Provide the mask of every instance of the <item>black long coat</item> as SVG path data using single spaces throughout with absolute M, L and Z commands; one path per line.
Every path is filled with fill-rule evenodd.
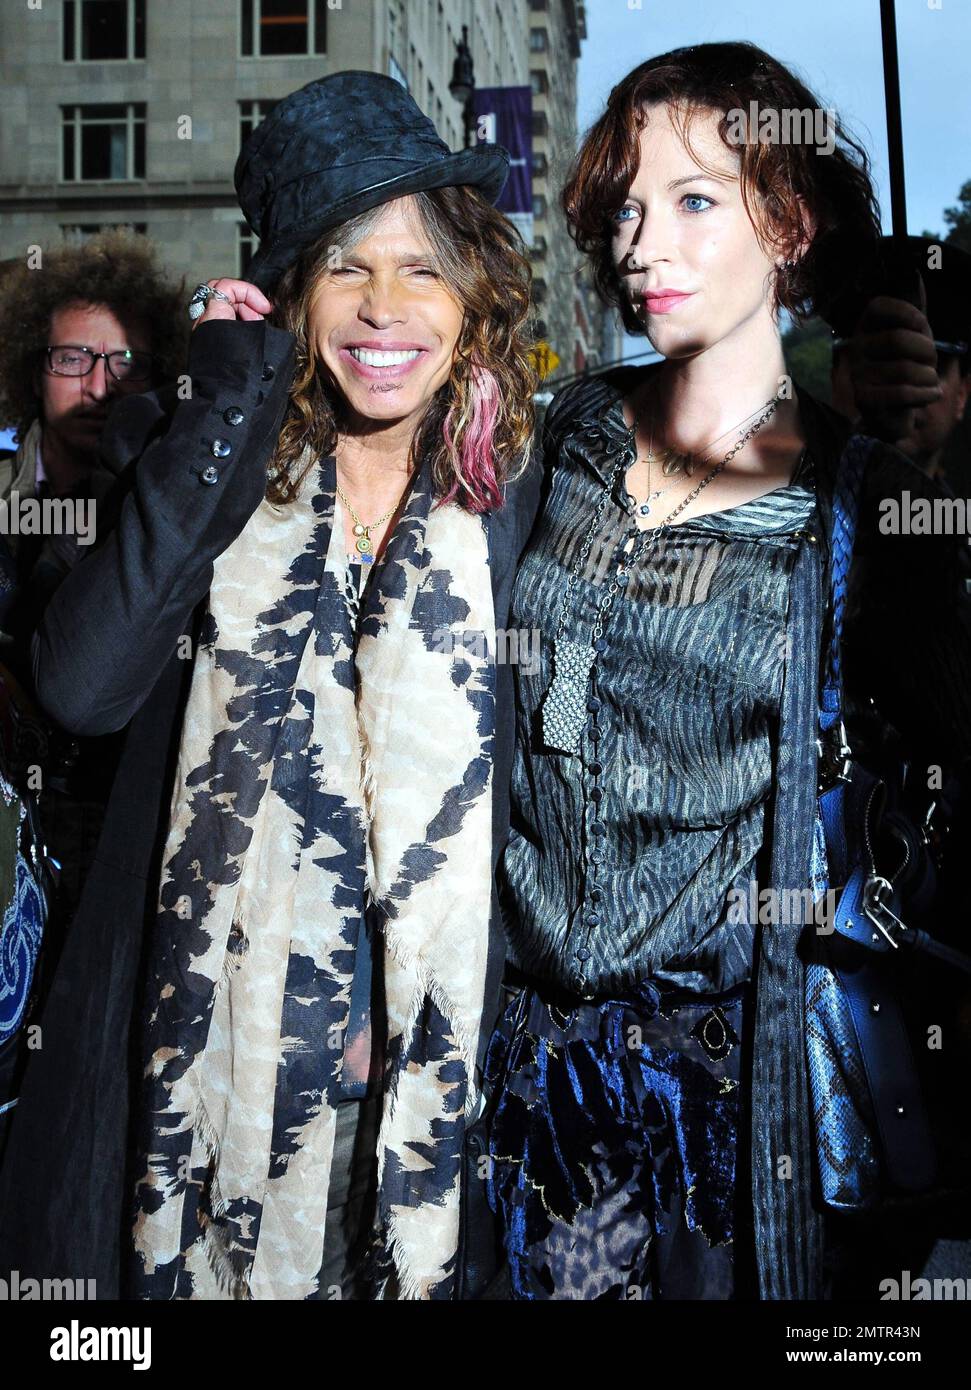
M 34 646 L 34 672 L 40 701 L 64 727 L 83 735 L 129 728 L 97 853 L 41 1018 L 42 1046 L 30 1056 L 0 1181 L 0 1276 L 15 1268 L 22 1276 L 96 1279 L 99 1299 L 123 1295 L 124 1251 L 129 1240 L 129 1118 L 139 1059 L 137 1018 L 147 930 L 154 918 L 178 747 L 197 633 L 216 558 L 237 537 L 263 496 L 267 466 L 279 433 L 294 368 L 294 335 L 262 322 L 211 321 L 195 329 L 190 343 L 188 400 L 175 385 L 118 402 L 102 441 L 103 462 L 119 476 L 110 516 L 99 516 L 98 543 L 64 582 L 49 606 Z M 489 554 L 497 628 L 506 626 L 512 580 L 538 504 L 539 468 L 534 467 L 508 489 L 506 505 L 488 517 Z M 488 1276 L 494 1256 L 493 1229 L 481 1182 L 469 1180 L 463 1224 L 459 1296 L 474 1296 Z M 514 725 L 512 668 L 501 662 L 496 669 L 497 712 L 493 815 L 493 868 L 505 841 Z M 505 943 L 494 893 L 480 1062 L 498 1006 Z M 468 1133 L 466 1171 L 470 1176 L 482 1145 L 481 1125 Z M 224 459 L 212 453 L 216 439 L 232 446 Z

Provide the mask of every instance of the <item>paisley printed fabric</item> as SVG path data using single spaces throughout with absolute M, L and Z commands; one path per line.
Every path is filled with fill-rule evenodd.
M 716 996 L 699 996 L 657 980 L 643 982 L 628 998 L 583 1003 L 530 984 L 510 1004 L 490 1043 L 486 1074 L 498 1092 L 490 1122 L 489 1200 L 502 1219 L 514 1299 L 726 1299 L 737 1295 L 734 1252 L 740 1058 L 745 984 Z
M 356 644 L 343 591 L 343 527 L 335 519 L 336 468 L 329 457 L 319 462 L 296 501 L 281 507 L 264 501 L 233 545 L 218 558 L 181 736 L 149 986 L 141 1150 L 134 1230 L 136 1295 L 148 1298 L 327 1299 L 320 1277 L 329 1178 L 359 924 L 366 902 L 378 920 L 387 1018 L 382 1116 L 376 1156 L 379 1190 L 373 1265 L 386 1276 L 374 1296 L 445 1299 L 453 1294 L 465 1118 L 476 1106 L 474 1066 L 483 1000 L 489 922 L 495 630 L 484 521 L 453 506 L 433 507 L 429 471 L 423 466 L 366 595 Z M 472 652 L 459 635 L 470 628 L 486 635 Z

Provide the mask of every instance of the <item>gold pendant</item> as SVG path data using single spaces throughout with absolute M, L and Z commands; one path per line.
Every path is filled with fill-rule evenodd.
M 372 544 L 368 536 L 364 535 L 355 542 L 355 547 L 358 552 L 362 554 L 367 554 L 371 552 L 372 548 Z

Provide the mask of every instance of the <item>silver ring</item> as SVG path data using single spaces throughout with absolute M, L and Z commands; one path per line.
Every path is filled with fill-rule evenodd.
M 200 284 L 196 288 L 188 304 L 188 313 L 191 320 L 195 321 L 204 313 L 209 299 L 215 297 L 233 305 L 231 298 L 208 284 Z

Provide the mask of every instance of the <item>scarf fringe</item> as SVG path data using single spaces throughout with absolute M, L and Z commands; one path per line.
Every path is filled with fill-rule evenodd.
M 478 1043 L 478 1031 L 466 1030 L 457 1018 L 454 1004 L 441 984 L 427 968 L 422 960 L 406 950 L 398 934 L 391 930 L 390 923 L 384 928 L 387 950 L 402 969 L 415 971 L 417 983 L 404 1030 L 409 1040 L 412 1035 L 425 997 L 430 997 L 445 1019 L 453 1033 L 464 1063 L 468 1081 L 467 1094 L 464 1110 L 467 1119 L 478 1107 L 478 1092 L 475 1079 L 475 1072 Z
M 218 1178 L 218 1167 L 220 1155 L 220 1146 L 218 1136 L 200 1096 L 197 1105 L 193 1133 L 198 1136 L 204 1148 L 210 1174 L 208 1185 L 209 1199 L 209 1206 L 213 1216 L 225 1216 L 227 1209 L 227 1204 L 221 1193 Z
M 387 1231 L 386 1248 L 395 1271 L 399 1301 L 420 1301 L 424 1298 L 423 1281 L 408 1267 L 407 1248 L 397 1230 L 397 1223 L 394 1213 L 389 1213 L 387 1220 Z
M 208 1211 L 199 1208 L 203 1253 L 220 1293 L 236 1301 L 251 1298 L 249 1283 L 252 1262 L 247 1254 L 234 1254 L 229 1245 L 231 1238 L 227 1227 L 217 1227 L 214 1220 L 227 1215 L 227 1203 L 221 1192 L 218 1177 L 220 1143 L 214 1127 L 200 1096 L 197 1106 L 193 1133 L 198 1136 L 206 1155 L 208 1170 L 208 1180 L 206 1190 Z
M 207 1219 L 202 1226 L 202 1245 L 203 1253 L 220 1293 L 233 1300 L 244 1301 L 252 1298 L 249 1282 L 251 1263 L 248 1259 L 245 1268 L 240 1268 L 235 1262 L 236 1258 L 216 1233 L 216 1228 Z
M 376 772 L 372 761 L 370 744 L 360 719 L 358 723 L 361 755 L 361 788 L 363 803 L 369 831 L 371 822 L 373 818 L 373 810 L 376 793 Z M 370 855 L 368 855 L 368 877 L 371 878 L 370 869 Z M 374 887 L 371 882 L 372 897 Z

